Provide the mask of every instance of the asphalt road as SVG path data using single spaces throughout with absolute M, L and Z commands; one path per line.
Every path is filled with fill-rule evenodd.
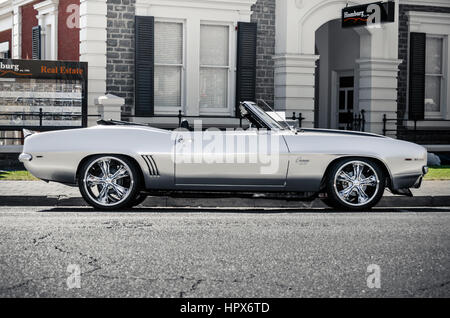
M 350 297 L 450 297 L 450 208 L 420 208 L 405 210 L 378 209 L 369 213 L 341 213 L 322 210 L 228 210 L 138 209 L 130 212 L 106 213 L 94 212 L 88 208 L 20 207 L 0 207 L 0 297 L 26 296 L 41 297 L 116 297 Z M 367 277 L 376 272 L 367 272 L 370 264 L 379 265 L 380 273 L 379 280 L 373 275 L 368 278 L 370 282 L 380 282 L 380 288 L 368 288 Z

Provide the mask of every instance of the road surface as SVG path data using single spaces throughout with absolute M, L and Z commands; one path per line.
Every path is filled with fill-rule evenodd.
M 364 213 L 344 213 L 321 209 L 265 209 L 261 210 L 249 209 L 162 209 L 142 208 L 124 212 L 108 213 L 96 212 L 84 207 L 0 207 L 0 297 L 283 297 L 450 297 L 450 208 L 377 209 Z

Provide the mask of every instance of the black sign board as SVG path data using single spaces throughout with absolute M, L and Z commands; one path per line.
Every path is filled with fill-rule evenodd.
M 377 2 L 361 5 L 343 8 L 342 11 L 342 27 L 345 28 L 354 27 L 367 26 L 371 24 L 376 24 L 394 22 L 395 16 L 395 4 L 392 0 L 388 2 Z
M 43 131 L 48 130 L 87 127 L 87 76 L 88 66 L 86 62 L 6 59 L 0 59 L 0 130 L 9 130 L 27 128 Z
M 0 59 L 0 78 L 23 78 L 46 79 L 55 79 L 78 80 L 87 80 L 87 62 L 57 61 L 33 60 L 2 59 Z

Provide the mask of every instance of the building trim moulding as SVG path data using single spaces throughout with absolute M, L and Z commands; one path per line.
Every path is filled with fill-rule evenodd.
M 418 28 L 422 25 L 428 24 L 429 25 L 436 25 L 444 27 L 450 27 L 450 14 L 448 13 L 423 12 L 419 11 L 407 11 L 408 19 L 408 24 L 413 28 Z
M 275 64 L 275 68 L 282 67 L 312 67 L 316 68 L 315 63 L 320 57 L 319 55 L 305 54 L 277 54 L 272 57 Z
M 182 0 L 136 0 L 135 8 L 142 8 L 155 6 L 172 7 L 194 8 L 209 9 L 213 9 L 239 11 L 250 11 L 250 7 L 257 1 L 255 0 L 194 0 L 190 1 Z
M 360 65 L 359 66 L 360 70 L 398 70 L 397 67 L 402 63 L 402 59 L 357 59 L 355 62 Z
M 0 19 L 1 19 L 8 15 L 12 15 L 13 13 L 13 4 L 12 0 L 8 1 L 6 1 L 2 3 L 0 3 Z
M 58 11 L 59 0 L 45 0 L 47 1 L 43 1 L 34 5 L 34 9 L 38 11 L 38 15 L 43 15 L 51 13 L 57 13 Z
M 450 7 L 450 2 L 447 1 L 449 0 L 441 0 L 437 1 L 431 0 L 399 0 L 399 4 L 402 5 L 414 5 L 425 6 L 444 7 Z
M 37 0 L 13 0 L 12 3 L 12 7 L 18 7 L 23 6 L 25 5 L 33 2 Z

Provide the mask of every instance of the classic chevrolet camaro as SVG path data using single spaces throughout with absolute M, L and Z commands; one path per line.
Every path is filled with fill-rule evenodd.
M 377 204 L 387 187 L 394 194 L 411 195 L 410 188 L 420 186 L 423 175 L 427 173 L 427 152 L 425 148 L 416 144 L 369 133 L 335 130 L 294 128 L 272 113 L 268 113 L 252 102 L 242 102 L 239 108 L 242 118 L 246 119 L 246 129 L 226 130 L 191 128 L 185 123 L 182 128 L 171 131 L 154 128 L 149 126 L 116 121 L 100 121 L 96 127 L 38 133 L 26 130 L 23 151 L 19 158 L 29 172 L 40 179 L 78 186 L 83 197 L 93 208 L 109 210 L 129 208 L 142 202 L 147 195 L 182 196 L 242 196 L 310 200 L 320 196 L 330 207 L 348 210 L 366 210 Z

